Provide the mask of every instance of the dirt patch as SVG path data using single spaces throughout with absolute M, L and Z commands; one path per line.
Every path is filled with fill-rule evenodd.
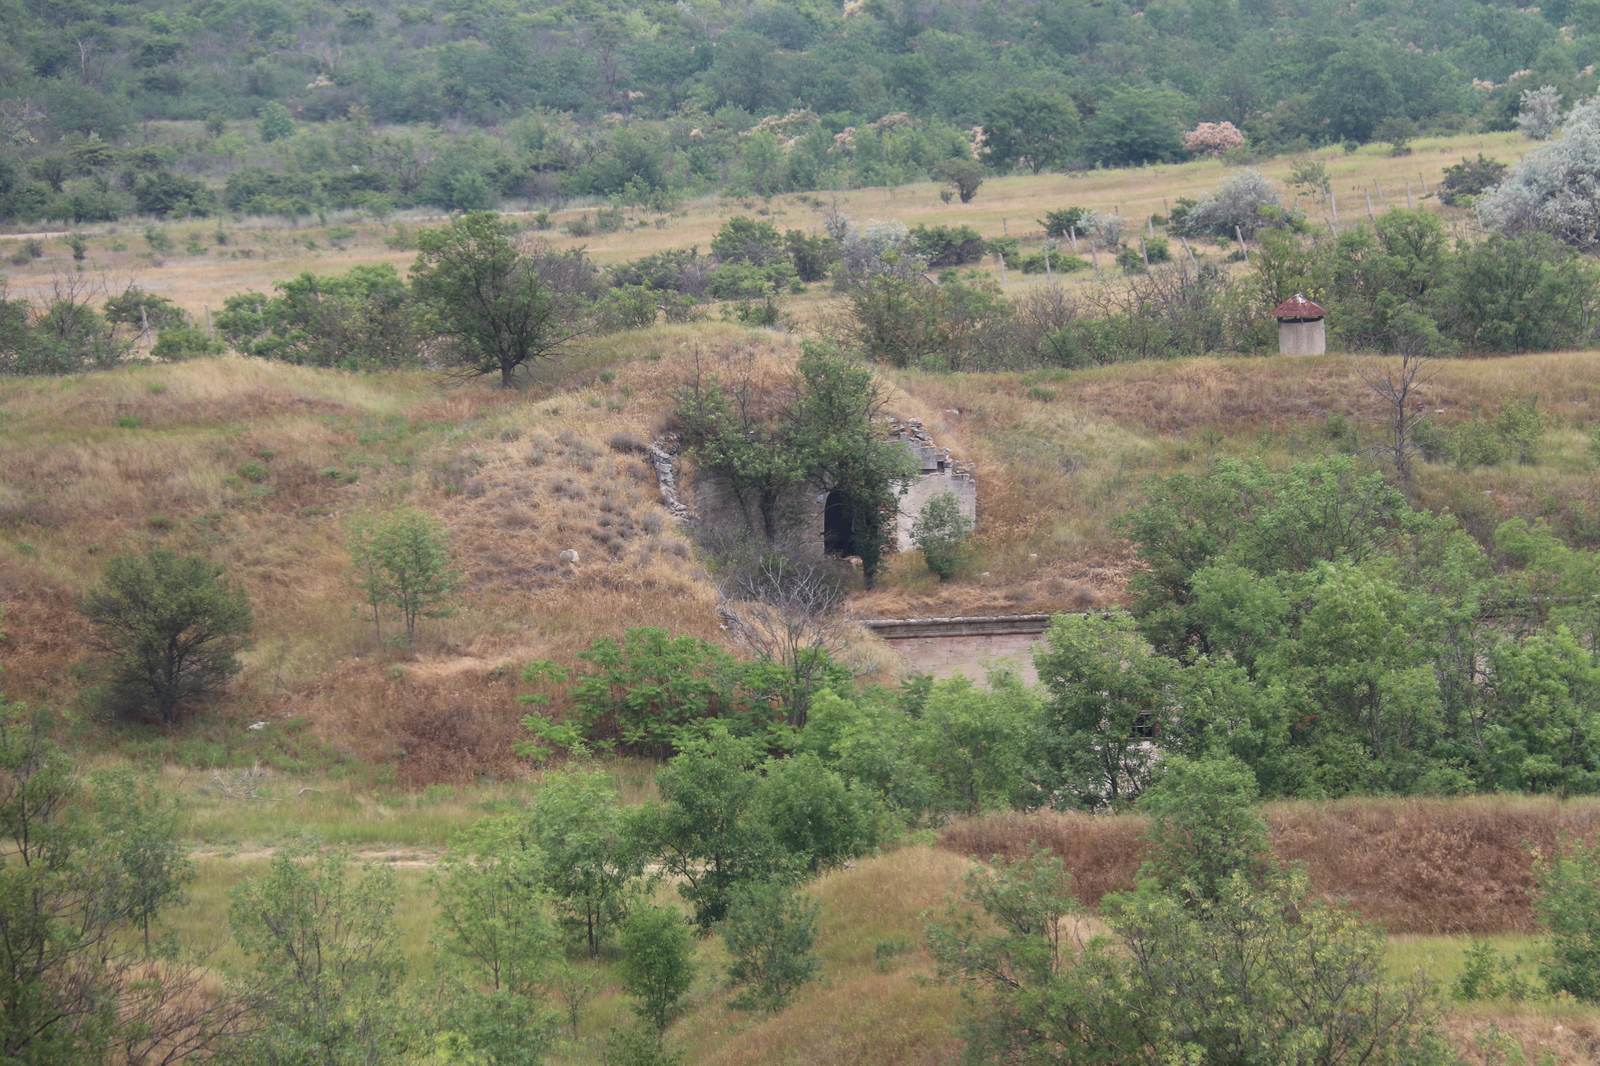
M 352 849 L 348 854 L 352 862 L 381 864 L 394 867 L 431 868 L 437 865 L 442 854 L 435 850 L 414 848 L 392 849 Z M 190 850 L 189 857 L 194 860 L 220 860 L 244 862 L 271 860 L 280 849 L 268 847 L 242 850 L 211 846 L 204 846 Z

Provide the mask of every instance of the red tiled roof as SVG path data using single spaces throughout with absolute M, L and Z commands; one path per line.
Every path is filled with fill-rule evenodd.
M 1327 314 L 1325 310 L 1299 293 L 1285 301 L 1272 312 L 1273 317 L 1280 319 L 1324 318 Z

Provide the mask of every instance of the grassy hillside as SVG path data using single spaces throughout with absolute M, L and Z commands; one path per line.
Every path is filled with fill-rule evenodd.
M 0 657 L 8 697 L 68 711 L 70 739 L 99 763 L 161 764 L 163 786 L 190 801 L 182 836 L 196 846 L 201 878 L 177 926 L 217 938 L 230 885 L 255 870 L 288 830 L 309 831 L 401 868 L 407 947 L 425 970 L 430 906 L 421 883 L 453 830 L 524 801 L 540 775 L 509 749 L 522 736 L 519 668 L 533 658 L 570 666 L 592 639 L 641 624 L 718 640 L 715 583 L 666 509 L 636 444 L 670 430 L 671 390 L 694 374 L 786 373 L 807 330 L 826 334 L 831 295 L 818 289 L 790 301 L 791 333 L 703 321 L 593 339 L 584 355 L 539 370 L 525 389 L 504 393 L 484 383 L 445 387 L 427 373 L 343 374 L 229 356 L 58 379 L 0 379 Z M 1331 451 L 1362 452 L 1380 439 L 1382 407 L 1344 355 L 1315 358 L 1210 358 L 981 376 L 885 371 L 889 414 L 917 418 L 978 472 L 980 552 L 969 568 L 941 586 L 914 552 L 895 559 L 881 588 L 854 596 L 863 615 L 1068 611 L 1120 602 L 1135 559 L 1116 526 L 1153 477 L 1206 470 L 1222 457 L 1258 457 L 1275 467 Z M 1065 855 L 1087 900 L 1127 886 L 1139 854 L 1140 819 L 1018 815 L 951 825 L 935 847 L 906 846 L 825 876 L 810 889 L 822 900 L 825 979 L 777 1017 L 739 1015 L 724 1006 L 715 940 L 702 945 L 703 976 L 672 1036 L 694 1062 L 955 1062 L 953 991 L 909 980 L 928 970 L 919 917 L 943 899 L 973 854 L 1012 853 L 1038 839 Z M 1285 804 L 1268 810 L 1281 856 L 1306 863 L 1319 892 L 1348 902 L 1392 933 L 1395 966 L 1428 965 L 1448 981 L 1470 934 L 1531 958 L 1527 842 L 1593 832 L 1593 803 L 1486 799 Z M 119 721 L 101 711 L 75 605 L 110 555 L 156 544 L 208 554 L 247 587 L 256 605 L 256 644 L 230 689 L 172 730 Z M 1423 395 L 1441 426 L 1490 417 L 1512 396 L 1537 397 L 1546 429 L 1533 463 L 1471 468 L 1423 462 L 1409 491 L 1421 505 L 1453 511 L 1481 539 L 1508 516 L 1544 517 L 1580 545 L 1600 545 L 1600 503 L 1590 442 L 1600 400 L 1600 361 L 1576 352 L 1440 362 Z M 327 228 L 228 228 L 226 245 L 199 224 L 174 227 L 180 250 L 191 229 L 206 249 L 143 259 L 142 236 L 106 229 L 91 240 L 90 265 L 172 297 L 200 316 L 230 293 L 309 269 L 329 273 L 363 261 L 409 262 L 412 253 L 387 247 L 399 224 L 363 224 L 332 248 Z M 354 584 L 344 538 L 352 515 L 404 504 L 428 510 L 448 531 L 466 581 L 452 617 L 425 621 L 413 650 L 380 645 Z M 974 224 L 985 233 L 1037 234 L 1033 218 L 1063 204 L 1115 207 L 1131 216 L 1212 186 L 1224 171 L 1201 163 L 1145 171 L 993 180 L 967 208 L 942 205 L 927 185 L 858 192 L 841 199 L 854 216 Z M 1457 1008 L 1448 1022 L 1472 1061 L 1488 1061 L 1474 1040 L 1490 1021 L 1519 1041 L 1530 1061 L 1545 1048 L 1562 1064 L 1595 1061 L 1600 1015 L 1563 1002 Z M 604 262 L 707 240 L 734 213 L 767 210 L 782 228 L 814 226 L 813 203 L 796 198 L 760 203 L 712 202 L 589 244 Z M 1329 156 L 1337 180 L 1359 189 L 1377 179 L 1391 202 L 1411 169 L 1423 166 L 1431 189 L 1439 167 L 1481 147 L 1505 155 L 1512 145 L 1493 137 L 1419 143 L 1416 156 Z M 604 1029 L 627 1015 L 611 974 L 560 1062 L 594 1062 Z M 43 285 L 71 259 L 53 242 L 13 274 L 13 292 Z M 654 797 L 651 764 L 607 764 L 629 803 Z M 1007 290 L 1038 283 L 1012 272 Z M 896 680 L 887 656 L 875 680 Z
M 527 393 L 506 394 L 481 386 L 442 390 L 426 375 L 348 376 L 230 357 L 59 380 L 13 380 L 0 385 L 0 460 L 4 481 L 5 665 L 12 695 L 72 705 L 87 686 L 75 597 L 94 581 L 106 555 L 154 543 L 207 552 L 247 585 L 258 607 L 257 645 L 220 709 L 227 720 L 293 719 L 310 730 L 291 742 L 298 759 L 393 764 L 398 781 L 414 784 L 517 772 L 505 748 L 517 734 L 516 668 L 533 657 L 567 662 L 596 636 L 643 623 L 713 637 L 713 590 L 680 530 L 660 506 L 653 473 L 627 442 L 657 434 L 670 411 L 666 396 L 698 358 L 703 369 L 793 358 L 792 342 L 774 333 L 698 324 L 616 336 Z M 1119 600 L 1132 558 L 1114 523 L 1141 495 L 1147 477 L 1201 470 L 1221 456 L 1260 456 L 1274 464 L 1373 443 L 1380 407 L 1346 358 L 1151 362 L 1075 372 L 966 376 L 893 373 L 892 413 L 923 419 L 938 439 L 977 464 L 983 551 L 966 572 L 941 586 L 913 553 L 894 559 L 888 579 L 858 605 L 871 616 L 1078 609 Z M 1495 411 L 1508 394 L 1538 395 L 1549 426 L 1536 465 L 1458 468 L 1423 463 L 1413 491 L 1424 504 L 1452 510 L 1480 537 L 1511 515 L 1545 516 L 1586 544 L 1600 534 L 1588 432 L 1600 394 L 1600 363 L 1577 353 L 1442 362 L 1425 395 L 1445 425 Z M 352 513 L 401 501 L 431 510 L 450 531 L 468 584 L 454 617 L 425 625 L 420 648 L 405 657 L 381 650 L 352 584 L 343 531 Z M 226 733 L 203 740 L 232 754 L 241 742 Z M 582 563 L 565 568 L 555 556 L 571 547 Z
M 953 988 L 920 981 L 934 972 L 922 938 L 926 923 L 944 913 L 972 856 L 1019 855 L 1035 840 L 1063 855 L 1081 899 L 1093 903 L 1105 892 L 1131 887 L 1130 874 L 1140 861 L 1142 817 L 996 816 L 954 823 L 941 832 L 937 846 L 908 845 L 824 875 L 806 888 L 823 905 L 817 946 L 824 977 L 799 991 L 789 1009 L 775 1015 L 730 1010 L 722 974 L 728 962 L 716 937 L 697 944 L 698 978 L 668 1038 L 694 1062 L 812 1064 L 884 1062 L 917 1066 L 958 1062 L 961 1046 L 950 1030 L 963 1008 Z M 1307 864 L 1315 892 L 1347 903 L 1392 931 L 1388 965 L 1399 975 L 1421 968 L 1446 987 L 1460 971 L 1468 939 L 1487 939 L 1502 953 L 1532 960 L 1539 946 L 1527 923 L 1528 856 L 1525 842 L 1546 844 L 1563 830 L 1593 831 L 1594 804 L 1486 798 L 1468 801 L 1343 801 L 1334 804 L 1282 803 L 1268 808 L 1278 855 Z M 260 871 L 284 822 L 319 828 L 312 810 L 325 799 L 291 798 L 297 781 L 269 780 L 264 794 L 277 798 L 278 825 L 270 826 L 244 802 L 206 791 L 186 831 L 233 837 L 232 845 L 208 844 L 197 853 L 200 875 L 186 908 L 167 927 L 219 947 L 218 966 L 238 958 L 225 937 L 227 888 Z M 516 790 L 465 789 L 448 797 L 390 802 L 385 817 L 401 847 L 361 844 L 358 857 L 394 866 L 402 889 L 397 918 L 418 979 L 432 972 L 428 933 L 435 911 L 424 881 L 450 826 L 469 823 L 486 799 L 515 800 Z M 1469 1063 L 1496 1062 L 1480 1044 L 1491 1025 L 1534 1061 L 1547 1051 L 1558 1065 L 1589 1063 L 1600 1048 L 1600 1009 L 1537 998 L 1527 1003 L 1493 1002 L 1450 1005 L 1444 1022 Z M 562 1040 L 553 1063 L 596 1063 L 607 1027 L 628 1021 L 626 1002 L 608 959 L 587 969 L 598 993 L 583 1009 L 576 1038 Z M 357 820 L 372 824 L 371 802 L 355 796 L 342 808 Z M 669 886 L 660 887 L 659 900 L 675 899 Z M 630 781 L 629 768 L 618 767 L 618 782 Z M 1530 960 L 1521 972 L 1536 977 Z

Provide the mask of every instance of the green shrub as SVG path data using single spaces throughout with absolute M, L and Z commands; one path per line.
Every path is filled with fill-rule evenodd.
M 912 529 L 912 541 L 923 554 L 927 567 L 943 581 L 949 580 L 971 555 L 969 540 L 973 523 L 961 512 L 959 502 L 953 492 L 945 492 L 934 497 L 926 504 L 914 522 Z
M 218 354 L 225 350 L 222 344 L 210 338 L 203 330 L 188 326 L 160 330 L 151 352 L 152 356 L 162 360 L 176 362 L 207 355 Z
M 1050 273 L 1070 273 L 1091 268 L 1091 263 L 1087 260 L 1057 251 L 1049 251 L 1049 263 Z M 1021 268 L 1024 274 L 1046 274 L 1046 253 L 1042 251 L 1021 258 Z
M 221 568 L 196 555 L 180 556 L 159 547 L 143 555 L 118 555 L 107 562 L 102 581 L 86 595 L 79 609 L 93 628 L 95 648 L 102 654 L 117 692 L 129 705 L 158 714 L 164 723 L 172 722 L 181 704 L 224 683 L 241 669 L 237 653 L 249 647 L 253 616 L 246 590 L 222 578 Z
M 1067 238 L 1074 229 L 1082 233 L 1082 225 L 1086 212 L 1083 208 L 1071 207 L 1045 213 L 1045 217 L 1037 221 L 1044 229 L 1047 235 L 1053 238 Z
M 632 1005 L 637 1016 L 660 1032 L 664 1030 L 676 1012 L 678 1002 L 690 987 L 694 974 L 693 952 L 689 926 L 674 908 L 648 905 L 634 911 L 622 928 L 621 941 L 623 956 L 617 967 L 623 989 L 634 1001 Z
M 1527 999 L 1532 991 L 1531 984 L 1516 971 L 1522 960 L 1519 955 L 1507 960 L 1487 941 L 1474 940 L 1464 952 L 1463 969 L 1451 987 L 1451 996 L 1458 1000 L 1468 1001 L 1503 998 L 1518 1002 Z
M 1550 859 L 1536 855 L 1534 870 L 1537 888 L 1534 906 L 1536 915 L 1547 936 L 1540 973 L 1551 993 L 1565 992 L 1584 1002 L 1600 1002 L 1600 844 L 1585 848 L 1564 840 Z
M 795 989 L 820 976 L 821 963 L 812 950 L 821 905 L 781 882 L 766 882 L 741 886 L 733 891 L 727 916 L 719 930 L 732 961 L 727 974 L 731 985 L 745 988 L 730 1004 L 737 1009 L 781 1010 Z
M 1383 935 L 1360 926 L 1348 911 L 1311 898 L 1304 875 L 1278 877 L 1258 888 L 1239 876 L 1226 881 L 1216 901 L 1198 909 L 1153 891 L 1110 900 L 1102 911 L 1112 934 L 1085 941 L 1063 934 L 1082 911 L 1058 858 L 1037 855 L 999 869 L 977 868 L 966 878 L 966 907 L 952 906 L 948 920 L 930 927 L 928 937 L 941 976 L 971 988 L 978 1014 L 963 1028 L 973 1061 L 1095 1063 L 1152 1066 L 1174 1063 L 1306 1062 L 1332 1066 L 1357 1063 L 1436 1064 L 1455 1062 L 1438 1028 L 1437 1006 L 1423 977 L 1398 985 L 1385 979 Z

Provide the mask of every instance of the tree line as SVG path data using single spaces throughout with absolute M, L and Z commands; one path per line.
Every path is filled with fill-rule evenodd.
M 359 205 L 378 213 L 416 204 L 464 212 L 496 207 L 504 197 L 536 201 L 593 195 L 664 208 L 681 198 L 724 189 L 759 194 L 922 181 L 944 160 L 973 158 L 972 129 L 982 129 L 978 160 L 997 173 L 1167 162 L 1188 156 L 1182 133 L 1228 122 L 1258 154 L 1476 128 L 1515 129 L 1523 92 L 1552 88 L 1558 111 L 1596 90 L 1593 62 L 1600 26 L 1580 4 L 1556 3 L 1535 12 L 1468 0 L 1423 6 L 1410 1 L 1350 10 L 1325 2 L 1289 9 L 1229 2 L 1201 10 L 1050 0 L 1015 11 L 932 10 L 870 2 L 847 12 L 802 2 L 750 8 L 656 4 L 623 13 L 547 5 L 502 6 L 285 4 L 270 0 L 178 10 L 150 3 L 83 3 L 66 10 L 18 5 L 0 49 L 0 218 L 103 221 L 129 214 L 290 213 Z

